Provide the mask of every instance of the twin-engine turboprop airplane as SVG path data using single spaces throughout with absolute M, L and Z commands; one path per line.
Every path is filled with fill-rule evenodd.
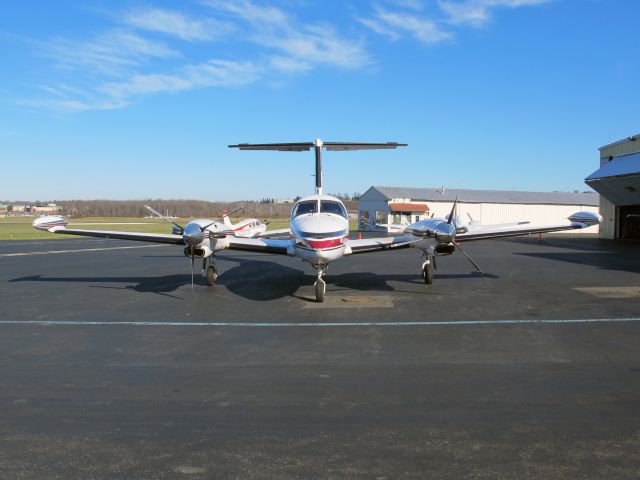
M 349 228 L 347 210 L 338 198 L 322 194 L 322 178 L 321 155 L 322 149 L 331 150 L 393 149 L 406 145 L 393 142 L 383 143 L 361 143 L 323 142 L 318 139 L 314 142 L 263 144 L 236 144 L 228 147 L 249 150 L 306 151 L 315 149 L 315 169 L 316 193 L 297 202 L 292 208 L 290 221 L 291 239 L 284 240 L 228 238 L 226 243 L 229 249 L 261 252 L 296 256 L 311 264 L 317 270 L 317 279 L 314 285 L 316 300 L 322 302 L 327 289 L 323 276 L 330 263 L 344 256 L 386 250 L 413 247 L 423 251 L 422 275 L 426 284 L 432 283 L 436 256 L 452 255 L 456 249 L 465 255 L 477 270 L 481 270 L 456 242 L 585 228 L 600 222 L 601 216 L 588 212 L 581 212 L 569 217 L 570 223 L 543 227 L 530 227 L 523 224 L 458 227 L 454 223 L 457 201 L 447 219 L 432 218 L 419 221 L 407 226 L 401 236 L 353 240 L 348 238 Z
M 422 251 L 424 260 L 421 265 L 423 280 L 428 284 L 432 283 L 436 257 L 450 255 L 458 250 L 469 259 L 476 269 L 481 270 L 460 247 L 458 242 L 585 228 L 601 222 L 601 216 L 590 212 L 580 212 L 571 216 L 568 223 L 541 227 L 534 227 L 524 224 L 485 226 L 474 224 L 459 226 L 455 220 L 457 199 L 448 218 L 432 218 L 419 221 L 405 227 L 401 235 L 394 237 L 385 237 L 353 240 L 348 238 L 349 230 L 348 214 L 343 204 L 337 197 L 322 194 L 322 178 L 321 155 L 323 148 L 330 151 L 376 149 L 392 149 L 407 145 L 393 142 L 383 143 L 363 143 L 323 142 L 318 139 L 313 142 L 266 144 L 237 144 L 229 147 L 244 150 L 315 151 L 315 194 L 300 200 L 292 207 L 289 230 L 268 232 L 260 235 L 266 237 L 270 234 L 289 234 L 287 239 L 253 238 L 244 238 L 231 234 L 229 227 L 214 228 L 216 221 L 197 219 L 183 226 L 173 224 L 180 229 L 173 234 L 158 234 L 106 231 L 67 229 L 64 218 L 57 216 L 42 217 L 33 222 L 35 228 L 55 233 L 133 240 L 172 244 L 185 246 L 185 255 L 191 258 L 193 286 L 194 258 L 203 258 L 203 271 L 206 275 L 208 285 L 213 286 L 218 278 L 213 253 L 226 249 L 296 256 L 312 265 L 316 270 L 315 294 L 317 302 L 323 302 L 326 291 L 326 284 L 323 277 L 329 264 L 343 256 L 412 247 Z

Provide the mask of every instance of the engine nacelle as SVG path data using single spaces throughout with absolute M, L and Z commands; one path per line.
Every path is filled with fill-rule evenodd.
M 213 252 L 208 246 L 200 245 L 193 248 L 193 255 L 196 257 L 205 258 L 210 256 Z M 184 256 L 191 258 L 191 247 L 186 247 L 184 250 Z
M 33 221 L 33 228 L 40 230 L 47 231 L 55 227 L 64 227 L 68 224 L 64 218 L 64 217 L 56 215 L 49 216 L 42 216 Z
M 447 243 L 449 244 L 441 244 L 437 245 L 434 249 L 434 254 L 438 256 L 450 255 L 454 253 L 455 251 L 455 244 L 451 243 Z

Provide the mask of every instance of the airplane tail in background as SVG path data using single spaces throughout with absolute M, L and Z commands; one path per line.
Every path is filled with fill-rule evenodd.
M 229 216 L 226 210 L 223 213 L 222 217 L 224 225 L 231 228 L 233 225 L 230 220 Z

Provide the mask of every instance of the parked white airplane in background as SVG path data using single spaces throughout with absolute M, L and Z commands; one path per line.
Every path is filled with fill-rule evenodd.
M 214 221 L 207 219 L 196 219 L 191 222 L 197 222 L 204 223 L 209 231 L 250 238 L 264 235 L 267 229 L 267 224 L 255 218 L 244 219 L 234 225 L 230 219 L 230 215 L 238 211 L 242 210 L 242 206 L 228 213 L 224 211 L 221 218 Z M 172 218 L 163 215 L 146 204 L 144 207 L 159 218 L 173 224 L 172 234 L 177 235 L 182 235 L 184 231 L 183 227 L 174 222 Z M 282 234 L 282 231 L 277 232 Z
M 222 218 L 225 226 L 227 230 L 232 231 L 234 236 L 248 238 L 259 237 L 265 234 L 267 230 L 267 226 L 268 222 L 263 222 L 255 218 L 244 219 L 235 224 L 232 223 L 230 219 L 230 213 L 224 212 Z M 286 233 L 288 233 L 287 229 Z
M 349 240 L 349 225 L 347 211 L 339 198 L 322 194 L 322 178 L 321 155 L 322 149 L 333 151 L 376 149 L 393 149 L 406 145 L 393 142 L 383 143 L 363 143 L 323 142 L 318 139 L 313 142 L 265 144 L 241 144 L 228 146 L 242 150 L 315 151 L 315 194 L 301 199 L 291 208 L 290 235 L 287 239 L 247 238 L 228 235 L 230 229 L 219 230 L 213 227 L 217 222 L 201 219 L 193 220 L 182 227 L 167 219 L 181 229 L 179 234 L 159 234 L 67 229 L 65 220 L 60 216 L 42 217 L 33 222 L 35 228 L 55 233 L 113 238 L 183 245 L 185 255 L 191 258 L 193 283 L 194 257 L 203 258 L 203 271 L 206 275 L 208 285 L 213 286 L 218 278 L 213 253 L 226 249 L 296 256 L 309 263 L 316 269 L 315 295 L 318 302 L 325 300 L 326 284 L 322 277 L 330 263 L 346 255 L 357 254 L 411 247 L 419 249 L 423 253 L 422 275 L 426 284 L 432 283 L 436 256 L 447 256 L 458 250 L 469 259 L 476 269 L 481 270 L 459 246 L 458 242 L 585 228 L 600 222 L 601 216 L 590 212 L 580 212 L 571 216 L 568 223 L 541 227 L 531 227 L 525 224 L 488 226 L 475 225 L 459 226 L 454 222 L 457 200 L 448 218 L 430 218 L 408 225 L 400 236 Z

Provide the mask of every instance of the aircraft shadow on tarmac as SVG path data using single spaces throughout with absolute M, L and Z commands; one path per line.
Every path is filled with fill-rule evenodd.
M 223 259 L 238 264 L 221 274 L 217 281 L 231 292 L 247 299 L 258 301 L 266 301 L 286 297 L 293 297 L 305 300 L 311 300 L 296 294 L 300 287 L 312 287 L 317 277 L 312 270 L 306 271 L 262 259 L 258 261 L 246 258 L 232 257 L 227 257 Z M 425 284 L 418 273 L 398 274 L 377 274 L 370 272 L 355 272 L 339 274 L 332 274 L 328 272 L 325 277 L 327 282 L 327 289 L 329 293 L 333 290 L 376 291 L 392 291 L 417 294 L 429 293 L 421 290 L 400 290 L 396 287 L 391 286 L 388 282 L 399 282 L 421 286 Z M 475 272 L 467 274 L 436 274 L 435 279 L 468 278 L 499 278 L 494 275 Z
M 220 260 L 238 265 L 221 272 L 218 278 L 218 284 L 233 293 L 247 299 L 257 301 L 268 301 L 286 297 L 293 297 L 308 300 L 296 294 L 300 287 L 312 287 L 316 279 L 313 271 L 306 271 L 262 259 L 258 261 L 239 257 L 227 257 Z M 137 276 L 53 277 L 35 275 L 11 279 L 8 283 L 27 282 L 51 282 L 100 284 L 109 283 L 126 284 L 123 286 L 90 285 L 94 288 L 132 290 L 142 293 L 154 293 L 178 299 L 183 298 L 168 294 L 191 284 L 191 275 L 187 273 L 161 276 Z M 370 272 L 353 272 L 334 275 L 328 273 L 326 276 L 329 293 L 333 289 L 361 291 L 392 291 L 415 294 L 430 293 L 426 291 L 412 289 L 402 290 L 392 286 L 387 282 L 400 282 L 411 285 L 424 285 L 419 273 L 381 275 Z M 499 278 L 492 274 L 474 272 L 466 274 L 436 274 L 435 279 L 488 278 Z M 196 271 L 195 284 L 200 287 L 205 285 L 205 279 Z
M 49 277 L 38 275 L 17 278 L 9 280 L 9 283 L 22 282 L 57 282 L 80 283 L 117 283 L 134 284 L 120 287 L 114 287 L 95 285 L 91 287 L 101 288 L 128 289 L 143 293 L 148 293 L 167 294 L 167 292 L 172 292 L 183 286 L 191 283 L 191 274 L 173 274 L 168 276 L 152 277 Z M 200 277 L 196 275 L 196 280 Z

